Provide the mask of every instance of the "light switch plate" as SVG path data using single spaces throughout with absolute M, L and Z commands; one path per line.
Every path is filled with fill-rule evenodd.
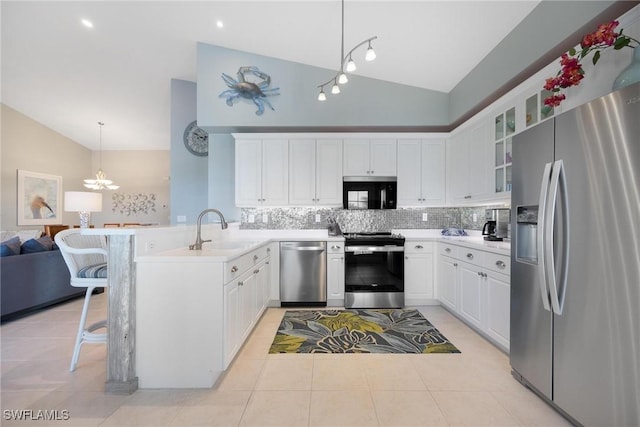
M 177 215 L 176 220 L 179 223 L 183 223 L 187 221 L 186 215 Z
M 428 213 L 423 213 L 422 216 L 422 221 L 428 221 Z
M 253 214 L 249 214 L 248 219 L 248 223 L 255 223 L 255 215 Z
M 262 217 L 262 222 L 264 223 L 268 223 L 268 214 L 263 214 Z

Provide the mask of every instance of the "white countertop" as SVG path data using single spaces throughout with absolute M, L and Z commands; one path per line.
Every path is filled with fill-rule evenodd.
M 325 241 L 329 242 L 344 241 L 344 236 L 329 236 L 327 230 L 252 230 L 235 228 L 224 234 L 224 238 L 205 243 L 202 250 L 190 250 L 186 247 L 176 248 L 144 255 L 137 256 L 135 262 L 225 262 L 237 258 L 262 246 L 272 242 L 293 241 Z M 497 242 L 485 241 L 479 231 L 468 231 L 469 236 L 454 237 L 450 236 L 441 236 L 441 229 L 395 229 L 391 232 L 403 235 L 407 241 L 426 240 L 437 242 L 448 242 L 460 245 L 493 252 L 503 255 L 510 256 L 510 242 Z M 130 234 L 132 229 L 93 229 L 89 234 Z
M 443 242 L 449 242 L 453 244 L 479 249 L 486 250 L 508 256 L 511 254 L 511 246 L 509 241 L 485 241 L 480 231 L 467 230 L 468 236 L 442 236 L 440 229 L 395 229 L 391 232 L 400 234 L 404 236 L 406 240 L 410 241 L 415 240 L 429 240 Z

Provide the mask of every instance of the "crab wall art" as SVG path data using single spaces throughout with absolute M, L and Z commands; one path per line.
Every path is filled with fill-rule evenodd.
M 235 99 L 244 98 L 253 101 L 258 108 L 255 115 L 263 115 L 265 103 L 271 110 L 275 110 L 266 97 L 271 96 L 280 95 L 277 92 L 280 88 L 269 88 L 271 81 L 271 77 L 254 66 L 243 66 L 238 69 L 237 76 L 237 80 L 223 72 L 222 78 L 230 89 L 222 92 L 219 96 L 221 98 L 226 98 L 226 104 L 232 107 Z

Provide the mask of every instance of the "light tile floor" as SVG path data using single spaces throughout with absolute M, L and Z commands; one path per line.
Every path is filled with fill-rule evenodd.
M 3 412 L 2 426 L 61 425 L 84 426 L 461 426 L 569 426 L 568 422 L 532 393 L 512 379 L 507 356 L 440 307 L 421 307 L 421 311 L 463 354 L 401 355 L 304 355 L 290 354 L 268 355 L 268 349 L 284 312 L 277 308 L 268 309 L 234 362 L 216 389 L 160 390 L 140 390 L 129 396 L 104 394 L 105 345 L 84 345 L 76 372 L 68 371 L 82 300 L 76 300 L 1 326 L 1 405 Z M 69 410 L 70 419 L 66 421 L 23 421 L 7 420 L 5 410 Z M 106 294 L 93 296 L 90 321 L 98 320 L 106 314 Z

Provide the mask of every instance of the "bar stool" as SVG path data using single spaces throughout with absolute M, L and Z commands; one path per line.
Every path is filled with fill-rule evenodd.
M 81 346 L 85 343 L 107 343 L 107 333 L 97 333 L 93 331 L 106 327 L 106 319 L 87 326 L 86 323 L 91 295 L 96 287 L 107 287 L 107 260 L 106 237 L 95 235 L 89 236 L 81 234 L 81 229 L 69 229 L 56 233 L 55 241 L 60 250 L 71 276 L 70 285 L 76 287 L 87 287 L 71 363 L 70 371 L 74 371 L 78 362 Z

